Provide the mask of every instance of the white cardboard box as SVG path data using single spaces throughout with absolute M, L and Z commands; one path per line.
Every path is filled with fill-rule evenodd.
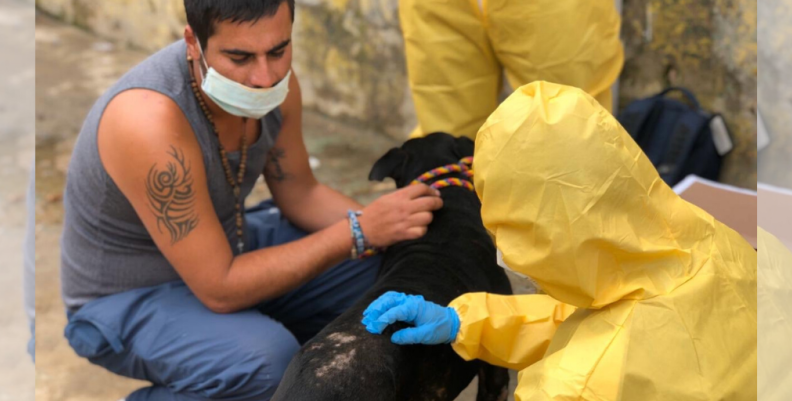
M 706 211 L 718 220 L 738 232 L 755 248 L 757 243 L 757 192 L 705 179 L 691 174 L 673 188 L 682 198 Z M 788 229 L 792 235 L 792 224 L 787 224 Z M 786 201 L 788 205 L 792 205 L 792 197 Z M 772 232 L 771 230 L 763 226 L 767 231 Z

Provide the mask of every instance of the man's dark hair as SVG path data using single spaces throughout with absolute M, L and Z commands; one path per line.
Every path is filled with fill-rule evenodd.
M 209 38 L 214 34 L 215 24 L 226 21 L 230 21 L 234 23 L 255 22 L 262 18 L 274 16 L 282 3 L 286 2 L 290 9 L 292 21 L 294 21 L 295 0 L 184 0 L 184 4 L 188 23 L 197 37 L 203 49 L 206 49 Z

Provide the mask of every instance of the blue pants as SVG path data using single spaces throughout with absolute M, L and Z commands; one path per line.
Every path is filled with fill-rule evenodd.
M 77 354 L 119 375 L 152 382 L 152 386 L 141 389 L 128 396 L 127 401 L 181 401 L 194 400 L 262 401 L 270 399 L 292 357 L 304 343 L 355 302 L 374 283 L 381 260 L 376 257 L 363 261 L 345 261 L 290 293 L 247 310 L 232 314 L 216 314 L 207 309 L 182 281 L 146 288 L 141 288 L 93 300 L 70 316 L 65 335 Z M 249 250 L 290 242 L 307 234 L 288 223 L 272 203 L 266 202 L 247 213 Z

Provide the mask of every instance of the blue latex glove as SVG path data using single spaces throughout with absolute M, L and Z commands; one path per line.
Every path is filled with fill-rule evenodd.
M 370 304 L 363 314 L 364 317 L 362 321 L 368 331 L 374 334 L 381 334 L 387 326 L 398 321 L 409 323 L 416 326 L 396 331 L 391 338 L 392 342 L 398 344 L 440 344 L 453 342 L 459 330 L 460 322 L 458 315 L 453 308 L 441 306 L 425 300 L 422 296 L 410 295 L 391 291 L 384 294 Z

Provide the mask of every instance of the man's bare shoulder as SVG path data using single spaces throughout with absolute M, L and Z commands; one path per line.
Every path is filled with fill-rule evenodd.
M 107 107 L 99 125 L 97 140 L 100 158 L 105 169 L 129 198 L 130 191 L 141 191 L 145 189 L 137 184 L 154 165 L 173 163 L 178 161 L 198 167 L 202 167 L 201 151 L 190 125 L 179 106 L 167 96 L 151 90 L 137 89 L 123 92 L 114 98 Z M 126 188 L 124 182 L 136 183 Z
M 161 93 L 147 89 L 133 89 L 122 92 L 113 98 L 104 111 L 99 128 L 100 137 L 104 137 L 104 142 L 110 141 L 135 142 L 142 141 L 150 144 L 152 139 L 158 142 L 163 140 L 170 141 L 180 141 L 193 136 L 191 127 L 181 108 L 169 97 Z

